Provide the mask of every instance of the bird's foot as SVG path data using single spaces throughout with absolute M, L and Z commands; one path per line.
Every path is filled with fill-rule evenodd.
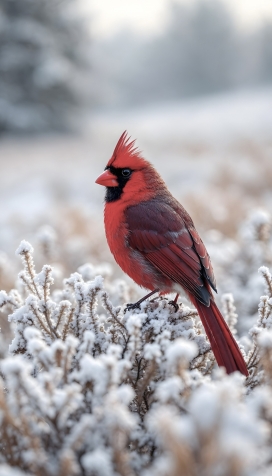
M 176 313 L 179 309 L 179 305 L 176 301 L 175 303 L 175 300 L 171 300 L 173 301 L 169 301 L 168 304 L 172 305 L 174 308 Z
M 154 294 L 154 293 L 159 292 L 159 289 L 156 289 L 152 291 L 135 303 L 131 304 L 127 304 L 126 308 L 125 308 L 124 312 L 135 309 L 140 309 L 140 304 L 146 300 L 148 298 Z
M 125 310 L 124 308 L 124 313 L 127 313 L 125 312 L 133 310 L 137 309 L 140 309 L 140 303 L 138 302 L 134 303 L 129 303 L 127 304 Z

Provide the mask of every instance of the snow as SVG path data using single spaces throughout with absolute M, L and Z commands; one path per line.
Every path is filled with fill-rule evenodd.
M 189 362 L 191 360 L 196 356 L 198 352 L 198 348 L 194 342 L 187 341 L 184 339 L 176 339 L 174 343 L 167 349 L 166 354 L 167 359 L 169 368 L 174 367 L 172 366 L 176 365 L 179 360 L 181 361 L 186 360 L 184 361 Z
M 95 473 L 98 476 L 112 476 L 111 459 L 106 449 L 98 449 L 92 452 L 86 453 L 82 458 L 82 463 L 87 475 L 91 475 Z
M 142 323 L 142 319 L 143 319 L 147 316 L 144 314 L 134 314 L 130 315 L 126 323 L 126 327 L 130 335 L 133 335 L 135 331 L 136 330 L 141 328 Z
M 261 266 L 258 271 L 264 276 L 268 276 L 269 275 L 269 271 L 268 267 L 264 266 Z
M 51 266 L 49 265 L 44 265 L 41 272 L 36 275 L 35 280 L 36 283 L 41 286 L 44 286 L 46 283 L 52 285 L 54 282 L 54 280 L 52 276 L 53 272 L 53 270 Z
M 155 360 L 159 363 L 161 355 L 161 351 L 160 346 L 156 343 L 148 344 L 146 344 L 145 348 L 144 357 L 148 360 Z
M 1 307 L 7 303 L 8 299 L 7 293 L 4 291 L 0 291 L 0 307 Z
M 89 281 L 94 279 L 97 275 L 101 275 L 103 278 L 108 277 L 112 275 L 112 268 L 109 263 L 102 263 L 96 266 L 90 263 L 85 263 L 85 264 L 81 266 L 78 268 L 78 272 L 82 275 L 82 277 L 85 281 Z
M 27 340 L 29 340 L 41 337 L 41 332 L 36 328 L 32 326 L 28 327 L 24 330 L 24 335 Z
M 266 330 L 259 334 L 258 338 L 258 342 L 262 349 L 271 349 L 272 347 L 272 331 L 270 330 Z
M 181 394 L 184 389 L 184 385 L 180 377 L 176 376 L 167 379 L 159 384 L 156 390 L 156 396 L 158 399 L 162 404 L 167 403 L 173 400 L 173 401 L 178 402 Z
M 30 476 L 30 473 L 23 472 L 19 470 L 9 466 L 8 465 L 0 464 L 0 472 L 1 476 Z
M 25 240 L 22 240 L 19 246 L 16 251 L 17 256 L 18 255 L 21 255 L 28 252 L 31 253 L 33 253 L 34 249 L 33 248 L 29 242 Z
M 1 368 L 4 374 L 8 376 L 10 379 L 14 375 L 23 374 L 27 368 L 28 370 L 31 368 L 25 360 L 20 356 L 15 356 L 17 357 L 11 358 L 11 357 L 4 360 L 1 364 Z
M 40 228 L 38 231 L 38 236 L 40 239 L 42 241 L 46 243 L 53 241 L 53 243 L 56 239 L 56 235 L 55 231 L 51 226 L 45 225 L 41 227 Z
M 85 294 L 87 295 L 93 290 L 100 290 L 103 288 L 103 284 L 104 280 L 102 276 L 98 275 L 99 276 L 95 276 L 94 280 L 90 282 L 87 283 L 85 287 Z

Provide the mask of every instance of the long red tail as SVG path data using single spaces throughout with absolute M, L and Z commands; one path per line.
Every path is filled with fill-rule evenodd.
M 212 299 L 209 308 L 197 300 L 193 296 L 189 296 L 197 309 L 205 330 L 210 342 L 213 353 L 219 366 L 224 366 L 228 374 L 229 374 L 238 370 L 239 371 L 246 376 L 248 376 L 248 372 L 246 364 L 239 348 L 227 324 L 215 303 Z

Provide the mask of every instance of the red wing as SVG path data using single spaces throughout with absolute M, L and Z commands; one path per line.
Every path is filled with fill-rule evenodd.
M 128 239 L 129 246 L 141 252 L 145 257 L 149 261 L 163 274 L 168 277 L 173 281 L 179 284 L 186 290 L 191 293 L 204 304 L 209 305 L 210 295 L 205 285 L 206 279 L 215 288 L 215 285 L 212 268 L 208 254 L 199 236 L 191 223 L 190 229 L 188 229 L 183 218 L 178 214 L 167 204 L 153 200 L 127 209 L 127 217 L 128 227 L 130 231 Z
M 194 242 L 194 246 L 195 250 L 201 261 L 202 265 L 204 269 L 204 274 L 212 288 L 217 292 L 216 286 L 216 282 L 211 262 L 210 257 L 198 233 L 194 227 L 193 228 L 189 228 L 189 232 L 192 237 Z

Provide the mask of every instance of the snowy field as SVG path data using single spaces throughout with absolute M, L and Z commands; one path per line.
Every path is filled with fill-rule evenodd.
M 254 206 L 254 196 L 259 195 L 255 205 L 266 204 L 271 205 L 267 183 L 271 177 L 272 117 L 272 89 L 264 91 L 236 93 L 164 106 L 117 113 L 101 113 L 93 116 L 81 136 L 60 136 L 21 138 L 2 138 L 0 145 L 1 175 L 1 224 L 0 247 L 5 249 L 10 243 L 10 236 L 7 230 L 17 221 L 23 225 L 30 221 L 30 226 L 44 214 L 51 221 L 53 212 L 60 204 L 65 207 L 84 207 L 91 213 L 100 212 L 104 192 L 93 182 L 104 167 L 120 134 L 126 129 L 132 137 L 137 139 L 137 144 L 147 159 L 151 161 L 163 176 L 172 192 L 179 198 L 186 200 L 188 195 L 196 197 L 212 189 L 218 199 L 206 204 L 214 218 L 223 221 L 230 210 L 224 209 L 224 200 L 230 186 L 232 194 L 239 193 L 236 189 L 237 183 L 250 201 L 250 206 Z M 240 200 L 247 201 L 245 196 Z

